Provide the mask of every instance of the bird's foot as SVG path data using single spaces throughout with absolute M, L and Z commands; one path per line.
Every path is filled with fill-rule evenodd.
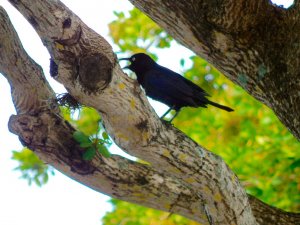
M 163 122 L 162 123 L 168 126 L 175 126 L 172 124 L 172 120 L 166 120 L 162 117 L 159 119 Z

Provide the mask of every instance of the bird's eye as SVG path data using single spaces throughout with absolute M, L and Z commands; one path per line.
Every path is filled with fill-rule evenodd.
M 133 56 L 132 61 L 135 61 L 137 59 L 134 57 Z

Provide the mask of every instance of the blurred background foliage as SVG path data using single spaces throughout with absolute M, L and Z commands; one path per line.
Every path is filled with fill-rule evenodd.
M 212 100 L 235 109 L 231 114 L 213 107 L 206 109 L 183 108 L 173 124 L 201 145 L 221 156 L 229 166 L 237 175 L 248 192 L 267 203 L 288 211 L 300 212 L 300 181 L 299 177 L 300 171 L 300 144 L 280 122 L 270 109 L 250 96 L 240 87 L 232 83 L 210 64 L 197 56 L 193 55 L 189 58 L 183 58 L 180 62 L 184 76 L 202 87 L 212 96 Z M 128 12 L 115 12 L 116 19 L 109 24 L 110 36 L 119 49 L 121 53 L 129 55 L 139 52 L 146 52 L 157 60 L 157 56 L 153 50 L 169 48 L 175 41 L 151 20 L 137 9 L 133 9 Z M 103 220 L 103 224 L 140 225 L 156 224 L 160 225 L 187 224 L 193 225 L 198 224 L 178 216 L 117 200 L 110 200 L 114 207 L 113 211 L 106 214 Z M 47 182 L 50 168 L 37 159 L 27 148 L 20 152 L 14 152 L 13 159 L 19 160 L 20 166 L 15 169 L 22 171 L 22 177 L 39 185 Z M 103 130 L 100 124 L 101 117 L 95 110 L 84 107 L 72 114 L 67 108 L 62 108 L 63 115 L 74 126 L 88 136 L 100 136 Z
M 183 217 L 177 215 L 173 215 L 167 212 L 163 212 L 156 210 L 151 209 L 138 205 L 114 199 L 110 200 L 114 207 L 113 211 L 106 214 L 102 221 L 104 225 L 163 225 L 199 225 L 199 223 L 187 219 Z
M 114 12 L 116 19 L 109 24 L 110 37 L 111 37 L 113 41 L 118 47 L 122 53 L 127 52 L 135 53 L 142 52 L 148 54 L 155 59 L 157 59 L 156 55 L 149 51 L 150 48 L 166 48 L 170 47 L 170 44 L 173 39 L 163 30 L 144 14 L 139 11 L 139 10 L 135 8 L 127 12 Z
M 29 185 L 33 183 L 40 187 L 44 184 L 46 184 L 49 178 L 49 175 L 54 175 L 54 170 L 50 167 L 41 161 L 36 154 L 35 154 L 29 149 L 25 147 L 20 151 L 13 151 L 12 159 L 17 160 L 19 165 L 14 169 L 21 172 L 21 176 L 20 178 L 27 180 Z

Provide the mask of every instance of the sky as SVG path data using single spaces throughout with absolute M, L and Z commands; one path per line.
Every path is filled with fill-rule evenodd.
M 0 73 L 0 88 L 1 92 L 0 103 L 0 176 L 1 180 L 0 187 L 0 225 L 51 225 L 55 224 L 59 225 L 63 224 L 82 225 L 100 225 L 102 216 L 108 211 L 112 209 L 110 203 L 108 203 L 109 197 L 99 193 L 79 183 L 56 171 L 55 176 L 51 176 L 48 183 L 41 188 L 34 185 L 29 186 L 25 180 L 19 178 L 21 173 L 12 170 L 18 165 L 16 161 L 11 160 L 12 150 L 19 150 L 23 148 L 17 137 L 8 131 L 7 124 L 10 115 L 15 114 L 14 107 L 11 100 L 10 92 L 10 88 L 5 78 Z M 125 0 L 64 0 L 63 2 L 85 22 L 90 27 L 103 36 L 112 44 L 108 36 L 108 29 L 107 24 L 114 19 L 113 10 L 120 11 L 128 10 L 132 8 L 131 4 Z M 5 8 L 11 19 L 17 31 L 25 49 L 28 53 L 37 63 L 41 65 L 48 80 L 56 93 L 60 93 L 64 92 L 64 88 L 49 76 L 49 60 L 50 56 L 33 29 L 23 17 L 5 0 L 0 0 L 0 5 Z M 182 57 L 188 58 L 192 53 L 186 49 L 175 44 L 174 43 L 168 51 L 159 51 L 159 63 L 176 71 L 180 72 L 179 62 Z M 161 104 L 151 101 L 151 103 L 160 116 L 167 108 Z M 293 1 L 291 0 L 277 0 L 275 4 L 289 6 Z M 111 151 L 120 154 L 124 154 L 113 144 Z M 170 55 L 173 55 L 170 61 Z

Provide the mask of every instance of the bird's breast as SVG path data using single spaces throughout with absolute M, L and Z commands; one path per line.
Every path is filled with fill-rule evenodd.
M 144 88 L 145 88 L 145 76 L 142 74 L 136 74 L 137 76 L 137 80 L 140 85 Z

